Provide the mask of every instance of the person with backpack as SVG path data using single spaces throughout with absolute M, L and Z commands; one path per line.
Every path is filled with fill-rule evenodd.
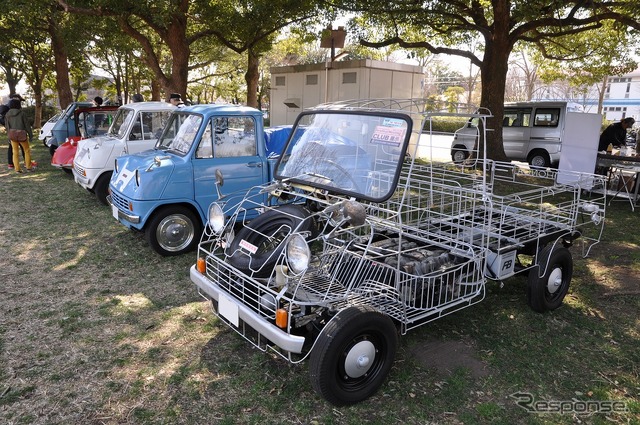
M 33 167 L 31 159 L 30 142 L 33 137 L 32 128 L 27 119 L 26 115 L 22 109 L 20 100 L 16 99 L 11 99 L 9 103 L 9 110 L 5 115 L 5 126 L 12 148 L 13 159 L 13 164 L 17 173 L 22 173 L 23 171 L 20 166 L 19 155 L 19 147 L 23 148 L 25 163 L 25 167 L 26 171 L 32 171 Z

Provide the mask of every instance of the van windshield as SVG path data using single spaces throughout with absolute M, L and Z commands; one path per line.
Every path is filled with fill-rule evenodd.
M 195 140 L 203 120 L 202 116 L 197 114 L 193 114 L 174 112 L 171 116 L 161 137 L 156 144 L 156 148 L 162 150 L 170 150 L 182 156 L 186 155 L 190 150 Z
M 120 108 L 117 113 L 112 125 L 109 130 L 109 134 L 119 139 L 123 139 L 130 124 L 135 118 L 135 111 L 125 108 Z

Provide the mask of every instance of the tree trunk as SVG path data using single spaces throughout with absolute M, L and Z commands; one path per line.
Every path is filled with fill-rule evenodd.
M 245 74 L 245 79 L 247 86 L 247 106 L 258 108 L 258 92 L 257 94 L 259 79 L 259 56 L 250 49 L 248 51 L 248 62 L 247 71 Z
M 2 67 L 5 71 L 5 80 L 9 89 L 9 95 L 17 94 L 16 93 L 17 86 L 21 78 L 21 74 L 17 70 L 13 69 L 9 63 Z
M 64 42 L 57 33 L 55 23 L 51 21 L 49 23 L 49 34 L 51 37 L 51 43 L 54 56 L 56 79 L 56 84 L 60 107 L 64 110 L 73 100 L 73 95 L 71 89 L 69 77 L 69 72 L 68 57 L 65 48 Z
M 502 13 L 495 9 L 496 21 L 495 26 L 505 26 L 504 29 L 494 29 L 493 34 L 485 39 L 485 50 L 481 68 L 480 67 L 482 85 L 481 92 L 481 107 L 488 109 L 493 116 L 487 119 L 487 137 L 486 146 L 487 158 L 502 161 L 508 160 L 504 151 L 502 132 L 502 123 L 504 112 L 504 103 L 509 54 L 511 50 L 507 26 L 509 13 Z M 479 156 L 483 156 L 482 143 L 479 152 Z M 498 19 L 499 16 L 507 15 L 507 19 Z
M 599 93 L 597 114 L 602 114 L 604 98 L 604 96 L 608 82 L 608 75 L 603 78 L 602 84 L 598 91 Z

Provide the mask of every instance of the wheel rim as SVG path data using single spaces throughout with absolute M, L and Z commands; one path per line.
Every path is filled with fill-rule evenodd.
M 539 156 L 535 156 L 532 158 L 531 165 L 534 166 L 539 167 L 543 167 L 546 165 L 546 161 L 543 157 Z
M 339 377 L 338 381 L 343 390 L 352 392 L 360 390 L 368 386 L 371 381 L 374 380 L 383 366 L 384 353 L 379 352 L 384 345 L 377 339 L 376 335 L 368 334 L 355 339 L 345 348 L 338 370 Z
M 555 268 L 550 274 L 547 283 L 547 289 L 550 294 L 553 295 L 559 290 L 562 285 L 563 281 L 563 274 L 561 268 Z
M 370 369 L 375 359 L 376 351 L 375 346 L 369 341 L 361 341 L 356 344 L 349 350 L 345 360 L 345 364 L 344 367 L 346 375 L 351 378 L 358 378 L 366 374 Z
M 170 215 L 163 219 L 159 224 L 156 233 L 158 244 L 167 251 L 172 252 L 183 250 L 185 248 L 191 243 L 195 235 L 195 229 L 193 224 L 185 215 Z
M 462 151 L 456 151 L 455 150 L 453 160 L 454 158 L 454 162 L 461 162 L 465 160 L 466 158 L 466 154 Z

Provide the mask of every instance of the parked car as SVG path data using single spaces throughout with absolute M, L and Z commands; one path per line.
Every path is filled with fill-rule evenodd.
M 118 110 L 108 131 L 105 135 L 79 141 L 73 164 L 73 172 L 75 181 L 81 186 L 89 191 L 94 193 L 99 201 L 106 205 L 107 201 L 108 189 L 116 158 L 123 155 L 140 152 L 153 148 L 171 113 L 176 107 L 168 103 L 162 102 L 138 102 L 121 106 Z
M 113 121 L 115 113 L 119 108 L 116 106 L 103 106 L 101 107 L 79 108 L 74 111 L 74 120 L 76 127 L 76 136 L 71 136 L 67 137 L 66 141 L 55 150 L 51 160 L 51 165 L 57 168 L 61 168 L 68 173 L 72 173 L 73 163 L 79 140 L 103 135 L 107 133 Z
M 200 294 L 212 302 L 217 318 L 259 348 L 296 364 L 308 358 L 311 384 L 317 393 L 335 405 L 349 405 L 366 399 L 382 386 L 394 363 L 398 335 L 484 300 L 486 279 L 501 281 L 517 274 L 527 275 L 527 301 L 533 310 L 543 312 L 560 307 L 571 283 L 573 263 L 569 248 L 579 237 L 587 251 L 598 242 L 604 225 L 605 195 L 585 196 L 583 189 L 605 184 L 601 175 L 563 172 L 563 184 L 557 182 L 560 172 L 479 159 L 472 164 L 437 163 L 415 157 L 418 152 L 429 152 L 429 138 L 420 138 L 421 129 L 433 127 L 426 122 L 439 114 L 428 111 L 429 105 L 415 100 L 362 100 L 323 105 L 301 113 L 275 169 L 275 179 L 239 197 L 221 188 L 222 195 L 208 207 L 208 219 L 190 275 Z M 487 115 L 466 113 L 465 117 L 486 122 Z
M 519 102 L 505 104 L 503 123 L 503 144 L 505 153 L 508 159 L 528 162 L 531 166 L 542 167 L 558 166 L 563 140 L 571 135 L 574 129 L 565 127 L 567 114 L 576 113 L 584 114 L 581 105 L 569 102 Z M 478 134 L 477 119 L 470 119 L 464 127 L 456 131 L 451 146 L 451 154 L 453 161 L 458 163 L 468 158 L 475 148 Z M 585 114 L 591 117 L 594 122 L 601 122 L 601 116 L 597 114 Z M 482 157 L 482 153 L 475 155 Z
M 41 128 L 38 136 L 39 140 L 41 140 L 46 147 L 47 145 L 47 141 L 52 135 L 52 130 L 56 122 L 58 121 L 62 114 L 61 111 L 50 118 Z
M 75 122 L 75 110 L 79 108 L 86 108 L 94 106 L 92 102 L 71 102 L 60 115 L 59 119 L 55 123 L 51 131 L 51 136 L 46 140 L 46 144 L 52 157 L 58 146 L 65 142 L 69 136 L 78 136 L 77 129 Z
M 153 150 L 118 158 L 109 189 L 113 216 L 128 228 L 144 232 L 147 242 L 160 255 L 168 256 L 182 254 L 195 248 L 206 218 L 208 206 L 218 198 L 217 188 L 218 176 L 223 175 L 225 188 L 230 191 L 243 191 L 249 187 L 269 181 L 272 177 L 272 168 L 275 163 L 274 153 L 280 153 L 291 130 L 290 126 L 264 129 L 262 112 L 252 108 L 234 105 L 198 105 L 176 109 L 161 137 Z

